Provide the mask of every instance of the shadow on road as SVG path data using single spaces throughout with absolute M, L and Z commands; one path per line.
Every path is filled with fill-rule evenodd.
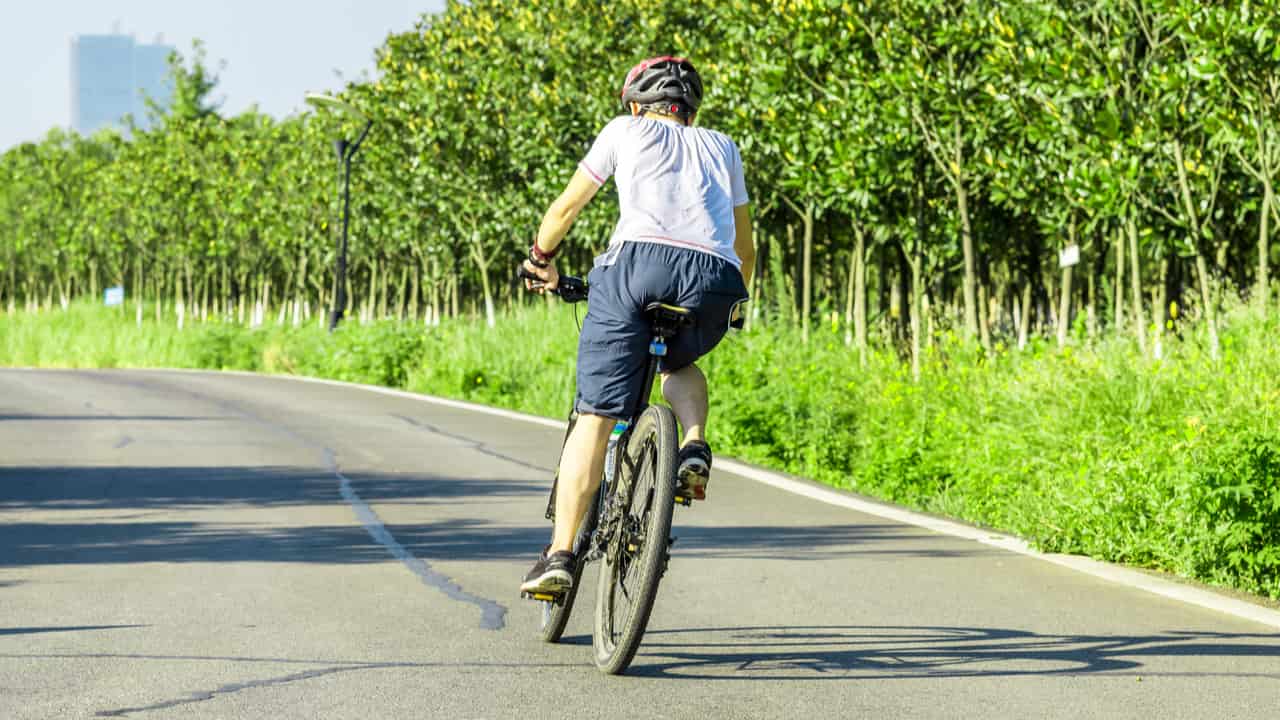
M 259 507 L 344 504 L 334 473 L 321 468 L 269 467 L 175 467 L 82 466 L 76 467 L 0 467 L 0 510 L 49 509 L 83 510 L 166 509 L 189 509 L 243 505 Z M 545 493 L 542 483 L 503 479 L 455 478 L 427 471 L 421 474 L 350 474 L 354 487 L 367 502 L 431 503 Z
M 387 550 L 373 541 L 353 516 L 351 524 L 313 525 L 278 522 L 279 514 L 270 515 L 274 524 L 255 523 L 252 514 L 244 522 L 209 522 L 197 512 L 209 510 L 345 505 L 336 476 L 325 469 L 275 467 L 0 467 L 0 511 L 13 511 L 12 521 L 0 524 L 0 566 L 154 562 L 281 562 L 358 563 L 386 561 Z M 387 524 L 399 544 L 425 560 L 484 561 L 525 560 L 547 541 L 549 526 L 535 516 L 509 517 L 511 500 L 539 498 L 546 492 L 545 480 L 452 477 L 448 466 L 416 473 L 348 473 L 354 490 L 370 505 L 442 506 L 472 515 L 416 524 Z M 876 555 L 944 558 L 992 552 L 977 544 L 957 550 L 940 547 L 933 535 L 900 525 L 871 523 L 804 526 L 676 526 L 677 556 L 685 558 L 817 560 Z M 501 511 L 484 505 L 503 502 Z
M 0 567 L 70 564 L 164 562 L 285 562 L 358 563 L 387 561 L 387 549 L 373 541 L 353 513 L 349 524 L 315 525 L 288 522 L 305 514 L 244 515 L 245 521 L 207 522 L 201 511 L 264 508 L 345 506 L 337 476 L 323 469 L 271 467 L 0 467 L 0 512 L 8 512 L 11 521 L 0 523 Z M 543 483 L 509 479 L 457 478 L 423 473 L 348 474 L 353 488 L 370 505 L 473 505 L 479 517 L 501 516 L 483 505 L 546 493 Z M 431 523 L 387 526 L 399 542 L 419 557 L 431 559 L 489 560 L 528 555 L 545 541 L 546 527 L 512 527 L 486 521 L 449 519 Z
M 687 679 L 757 680 L 890 679 L 1092 674 L 1261 677 L 1280 681 L 1280 662 L 1264 667 L 1265 672 L 1242 670 L 1224 661 L 1249 657 L 1280 660 L 1280 634 L 1244 634 L 1176 631 L 1146 635 L 1053 635 L 1010 629 L 961 627 L 801 626 L 650 630 L 629 675 Z M 1145 662 L 1154 657 L 1176 657 L 1205 659 L 1202 665 L 1175 672 L 1143 672 Z

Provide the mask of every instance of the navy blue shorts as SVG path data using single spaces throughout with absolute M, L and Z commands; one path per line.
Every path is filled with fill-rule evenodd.
M 589 273 L 590 296 L 579 342 L 576 411 L 620 419 L 631 418 L 635 413 L 649 357 L 650 328 L 642 311 L 651 302 L 662 302 L 694 310 L 697 325 L 684 329 L 668 342 L 668 354 L 659 361 L 659 372 L 670 372 L 686 367 L 712 350 L 726 334 L 732 308 L 748 297 L 740 270 L 727 260 L 702 251 L 647 242 L 625 242 L 612 265 L 596 267 Z

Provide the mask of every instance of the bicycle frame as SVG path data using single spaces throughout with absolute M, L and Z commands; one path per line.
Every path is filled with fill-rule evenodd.
M 636 419 L 650 406 L 649 400 L 657 374 L 659 360 L 667 354 L 667 340 L 673 337 L 683 328 L 692 325 L 689 310 L 654 302 L 645 309 L 652 316 L 651 325 L 652 336 L 649 345 L 649 356 L 642 383 L 638 388 L 634 412 L 625 420 L 618 422 L 626 426 L 614 441 L 615 447 L 626 448 Z M 574 550 L 576 554 L 587 553 L 583 558 L 584 563 L 599 558 L 604 550 L 597 542 L 597 531 L 606 511 L 605 500 L 610 497 L 609 479 L 619 477 L 620 463 L 624 453 L 615 452 L 606 462 L 612 464 L 606 468 L 576 536 Z M 564 276 L 556 293 L 568 302 L 575 302 L 588 298 L 587 285 L 577 278 Z M 558 474 L 557 469 L 544 517 L 554 522 Z M 577 408 L 571 408 L 562 451 L 578 419 Z M 560 598 L 536 598 L 559 602 Z M 687 499 L 681 503 L 689 504 Z

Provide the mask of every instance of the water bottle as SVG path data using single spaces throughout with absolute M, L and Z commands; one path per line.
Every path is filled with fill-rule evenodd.
M 614 479 L 614 474 L 616 451 L 618 442 L 628 426 L 628 423 L 624 421 L 617 421 L 609 438 L 607 447 L 604 470 L 604 489 L 606 494 Z

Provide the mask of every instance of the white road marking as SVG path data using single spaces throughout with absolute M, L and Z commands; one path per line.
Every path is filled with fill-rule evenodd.
M 421 580 L 426 585 L 443 593 L 451 599 L 471 604 L 480 608 L 482 615 L 480 624 L 483 629 L 500 630 L 505 626 L 506 608 L 499 603 L 469 593 L 448 577 L 432 569 L 426 561 L 416 556 L 397 541 L 375 512 L 354 490 L 349 479 L 340 470 L 332 451 L 325 447 L 324 452 L 331 471 L 339 480 L 340 493 L 352 508 L 356 516 L 368 534 Z

